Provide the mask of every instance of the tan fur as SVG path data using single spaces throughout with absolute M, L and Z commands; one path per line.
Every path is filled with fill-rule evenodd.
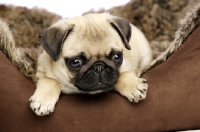
M 38 115 L 42 115 L 44 114 L 53 112 L 54 108 L 55 105 L 58 99 L 61 92 L 60 87 L 60 86 L 57 81 L 49 78 L 42 78 L 38 80 L 37 84 L 37 88 L 34 94 L 38 96 L 32 96 L 30 99 L 30 101 L 35 101 L 29 105 L 34 109 L 32 110 Z
M 107 10 L 101 9 L 99 11 L 93 10 L 87 11 L 89 12 L 83 13 L 85 14 L 93 12 L 108 12 L 114 15 L 122 17 L 127 19 L 128 20 L 137 27 L 144 33 L 150 44 L 151 48 L 153 52 L 153 58 L 155 59 L 163 52 L 168 48 L 170 44 L 174 39 L 175 38 L 174 34 L 178 29 L 178 25 L 179 19 L 180 19 L 185 16 L 186 12 L 191 8 L 193 8 L 198 2 L 199 4 L 199 0 L 131 0 L 127 3 L 124 3 L 124 5 L 115 6 Z
M 131 25 L 132 35 L 129 42 L 131 50 L 127 50 L 118 33 L 111 25 L 110 22 L 114 21 L 115 17 L 110 15 L 111 14 L 104 13 L 100 14 L 91 14 L 79 17 L 68 19 L 64 19 L 59 21 L 49 28 L 62 30 L 70 26 L 74 25 L 73 30 L 64 42 L 61 54 L 56 62 L 45 52 L 39 57 L 37 72 L 36 76 L 38 77 L 37 89 L 33 95 L 30 99 L 31 103 L 31 107 L 37 115 L 44 115 L 48 114 L 54 110 L 54 106 L 49 109 L 50 108 L 44 108 L 53 103 L 47 100 L 54 100 L 54 105 L 58 99 L 61 91 L 68 94 L 75 93 L 87 93 L 78 89 L 71 81 L 71 79 L 75 78 L 76 74 L 65 66 L 64 58 L 68 58 L 76 56 L 83 52 L 87 57 L 96 61 L 104 61 L 105 59 L 110 53 L 112 49 L 116 49 L 118 51 L 123 51 L 123 62 L 118 70 L 120 73 L 117 84 L 115 85 L 114 89 L 127 98 L 130 102 L 137 102 L 146 98 L 146 94 L 148 86 L 145 80 L 138 78 L 136 74 L 137 70 L 148 65 L 152 59 L 152 55 L 151 50 L 146 39 L 142 33 L 135 26 Z M 101 91 L 86 92 L 92 94 L 96 93 L 103 92 L 103 90 L 99 90 Z M 89 68 L 90 64 L 86 64 Z

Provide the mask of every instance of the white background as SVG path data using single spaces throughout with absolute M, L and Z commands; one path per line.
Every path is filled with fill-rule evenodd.
M 97 10 L 101 8 L 108 9 L 114 6 L 123 5 L 127 3 L 128 3 L 129 0 L 1 0 L 0 3 L 1 4 L 9 4 L 21 6 L 25 6 L 29 8 L 35 7 L 44 8 L 51 12 L 53 12 L 64 17 L 72 17 L 80 15 L 83 13 L 92 9 Z

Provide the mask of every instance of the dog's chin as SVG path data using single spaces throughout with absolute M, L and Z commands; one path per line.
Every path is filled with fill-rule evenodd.
M 106 90 L 99 90 L 87 92 L 82 92 L 84 93 L 93 95 L 94 94 L 100 94 L 111 90 L 112 89 L 108 90 L 104 91 Z
M 78 89 L 86 93 L 92 93 L 92 94 L 105 92 L 111 90 L 112 90 L 112 86 L 105 84 L 99 82 L 99 83 L 96 84 L 92 86 L 88 87 L 78 87 Z

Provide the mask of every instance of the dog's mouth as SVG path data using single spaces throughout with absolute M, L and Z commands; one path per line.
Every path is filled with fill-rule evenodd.
M 118 79 L 119 74 L 118 71 L 106 65 L 101 63 L 97 63 L 97 64 L 93 66 L 88 70 L 80 75 L 76 77 L 75 84 L 76 87 L 80 90 L 86 92 L 90 92 L 102 90 L 100 91 L 106 91 L 111 90 L 117 81 Z
M 91 86 L 84 87 L 82 86 L 83 87 L 78 87 L 80 91 L 81 90 L 87 92 L 91 92 L 100 91 L 98 90 L 103 91 L 107 91 L 112 89 L 112 85 L 111 87 L 110 85 L 99 82 L 100 83 L 95 84 Z

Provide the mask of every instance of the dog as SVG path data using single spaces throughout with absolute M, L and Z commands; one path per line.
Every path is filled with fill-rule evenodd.
M 137 77 L 137 71 L 150 63 L 152 59 L 152 53 L 147 40 L 140 30 L 123 18 L 118 17 L 107 13 L 93 13 L 68 19 L 61 19 L 47 29 L 40 33 L 38 37 L 40 42 L 44 49 L 44 52 L 39 56 L 37 65 L 37 71 L 36 75 L 38 79 L 35 92 L 30 98 L 30 107 L 38 116 L 48 115 L 54 111 L 55 105 L 58 100 L 61 93 L 69 94 L 78 93 L 95 94 L 111 90 L 115 90 L 125 97 L 131 102 L 137 103 L 139 101 L 145 99 L 148 88 L 147 82 L 145 79 Z

